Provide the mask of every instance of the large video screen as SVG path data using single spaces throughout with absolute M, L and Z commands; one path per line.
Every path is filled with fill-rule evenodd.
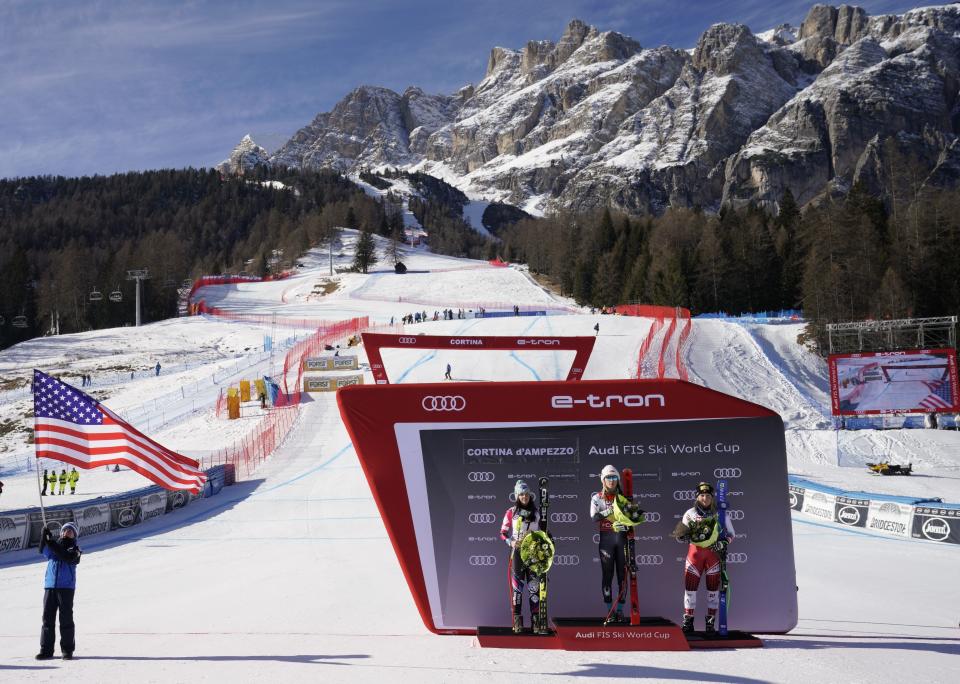
M 833 411 L 833 415 L 858 415 L 900 412 L 960 412 L 960 398 L 958 392 L 956 353 L 955 349 L 935 349 L 835 355 L 828 357 Z

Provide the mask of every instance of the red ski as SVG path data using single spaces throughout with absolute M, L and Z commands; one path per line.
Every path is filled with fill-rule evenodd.
M 626 558 L 626 564 L 629 574 L 629 583 L 631 607 L 630 624 L 636 626 L 640 624 L 640 618 L 637 579 L 637 566 L 635 548 L 635 537 L 634 526 L 629 526 L 627 534 L 627 542 L 625 550 Z M 622 473 L 623 493 L 631 505 L 633 502 L 633 481 L 631 469 L 625 468 Z

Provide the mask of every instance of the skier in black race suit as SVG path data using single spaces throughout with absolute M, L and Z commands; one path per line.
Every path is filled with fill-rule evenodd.
M 702 575 L 706 575 L 707 598 L 706 633 L 713 634 L 716 629 L 716 616 L 719 604 L 719 591 L 721 578 L 720 555 L 734 538 L 735 533 L 729 516 L 725 518 L 725 530 L 720 530 L 713 485 L 701 481 L 696 488 L 696 505 L 686 511 L 671 536 L 689 543 L 684 575 L 685 590 L 682 630 L 689 633 L 694 631 L 694 619 L 697 597 L 697 591 Z
M 500 535 L 511 549 L 511 576 L 513 632 L 518 633 L 523 630 L 522 605 L 522 597 L 524 586 L 528 587 L 531 621 L 534 627 L 537 623 L 536 618 L 539 612 L 539 580 L 520 559 L 520 543 L 528 533 L 540 529 L 539 512 L 534 501 L 534 497 L 528 485 L 522 480 L 517 480 L 514 491 L 516 504 L 507 510 L 503 519 Z
M 602 489 L 591 497 L 590 511 L 591 517 L 597 524 L 599 540 L 599 552 L 602 571 L 602 596 L 606 607 L 608 619 L 612 618 L 619 622 L 624 622 L 623 607 L 626 599 L 625 582 L 625 553 L 627 538 L 627 528 L 613 521 L 614 503 L 618 495 L 622 494 L 619 471 L 612 465 L 608 465 L 603 468 L 600 477 Z M 615 615 L 613 613 L 612 581 L 615 568 L 618 587 L 618 598 Z

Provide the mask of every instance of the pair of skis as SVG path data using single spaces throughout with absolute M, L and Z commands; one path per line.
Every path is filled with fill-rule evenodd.
M 625 550 L 626 556 L 626 564 L 629 575 L 629 585 L 631 606 L 630 623 L 634 627 L 640 624 L 640 618 L 637 579 L 637 567 L 634 525 L 629 525 L 627 535 L 627 542 Z M 633 504 L 633 478 L 632 469 L 627 468 L 623 469 L 623 494 Z
M 729 580 L 726 561 L 727 555 L 725 544 L 720 553 L 721 582 L 720 587 L 718 617 L 718 635 L 727 637 L 728 631 L 727 619 L 729 590 Z M 720 539 L 726 541 L 726 525 L 727 497 L 728 481 L 720 480 L 717 484 L 718 523 Z
M 536 618 L 537 624 L 534 631 L 538 633 L 544 634 L 549 632 L 548 606 L 548 576 L 546 570 L 540 575 L 539 588 L 539 597 L 538 610 Z M 545 535 L 547 534 L 549 515 L 549 506 L 548 477 L 540 477 L 538 482 L 541 510 L 541 518 L 539 528 Z

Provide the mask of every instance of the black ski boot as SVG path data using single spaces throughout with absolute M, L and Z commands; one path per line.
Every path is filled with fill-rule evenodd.
M 35 657 L 36 660 L 50 660 L 54 658 L 54 655 L 51 653 L 39 652 Z
M 615 623 L 620 624 L 625 624 L 627 621 L 622 610 L 623 609 L 618 608 L 615 613 L 614 618 Z
M 73 652 L 71 651 L 66 651 L 62 653 L 62 659 L 65 660 L 72 660 L 73 658 Z
M 716 619 L 716 615 L 707 614 L 705 621 L 706 628 L 705 629 L 706 634 L 711 635 L 716 635 L 716 628 L 715 623 Z
M 533 633 L 539 635 L 547 635 L 551 634 L 550 629 L 545 620 L 541 620 L 539 614 L 535 614 L 532 619 Z
M 691 614 L 684 614 L 681 627 L 682 631 L 686 634 L 691 634 L 694 630 L 694 616 Z
M 523 620 L 522 615 L 513 615 L 513 633 L 521 633 L 523 630 Z

